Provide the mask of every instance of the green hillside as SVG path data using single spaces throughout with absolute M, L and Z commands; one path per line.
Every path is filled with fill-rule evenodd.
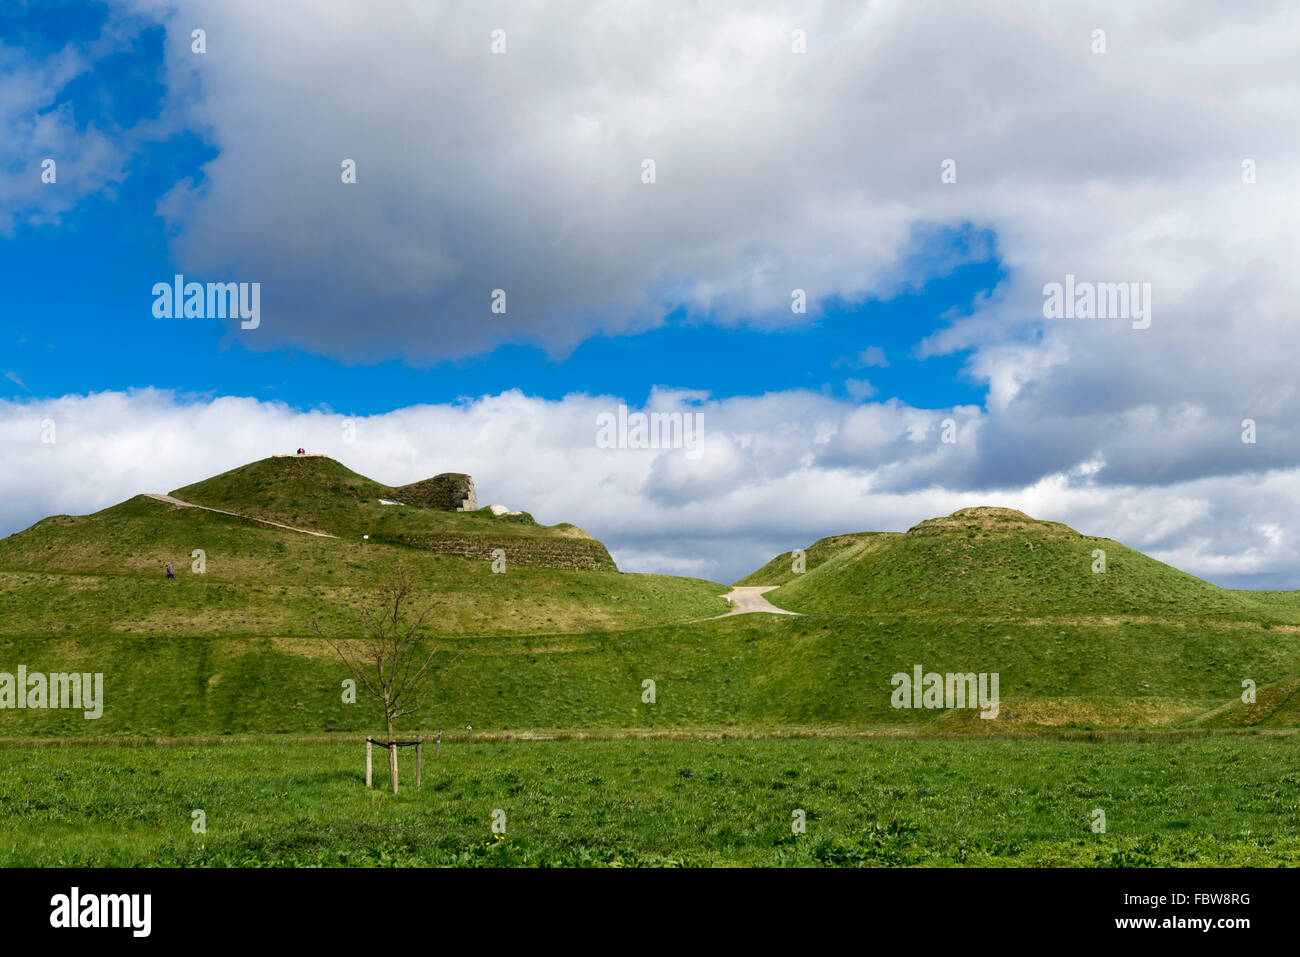
M 1258 615 L 1266 620 L 1295 621 L 1300 604 L 1297 594 L 1263 602 L 1250 593 L 1223 589 L 1159 562 L 1110 539 L 1085 536 L 1062 524 L 1036 520 L 1010 509 L 970 508 L 921 523 L 902 535 L 862 537 L 842 545 L 802 575 L 773 575 L 773 581 L 760 581 L 762 570 L 744 579 L 746 584 L 782 584 L 766 597 L 777 606 L 799 612 L 852 615 L 911 610 L 929 613 L 1138 615 L 1187 614 Z M 1105 572 L 1094 571 L 1097 550 L 1105 553 Z
M 1274 700 L 1268 686 L 1300 672 L 1300 645 L 1293 631 L 1184 619 L 1155 622 L 1039 621 L 894 615 L 867 618 L 749 616 L 609 632 L 438 636 L 432 643 L 447 664 L 426 706 L 405 725 L 411 729 L 463 728 L 467 722 L 483 732 L 634 729 L 784 728 L 812 734 L 853 728 L 968 735 L 1061 730 L 1182 728 L 1239 699 L 1243 676 L 1257 681 L 1266 707 Z M 44 638 L 0 638 L 1 671 L 23 662 L 31 671 L 97 670 L 105 674 L 107 704 L 102 719 L 87 722 L 74 712 L 0 710 L 0 736 L 301 734 L 375 730 L 374 708 L 343 703 L 338 689 L 347 673 L 331 650 L 309 634 L 222 634 L 209 631 L 191 635 L 129 632 L 86 638 L 73 631 Z M 939 672 L 998 672 L 1002 710 L 996 721 L 981 720 L 973 711 L 895 710 L 891 704 L 891 675 L 919 664 Z M 1270 708 L 1268 712 L 1205 726 L 1297 726 Z M 655 680 L 658 698 L 652 705 L 641 700 L 644 680 Z
M 83 518 L 57 515 L 0 542 L 0 672 L 21 662 L 33 671 L 102 670 L 110 699 L 102 719 L 90 723 L 68 711 L 0 711 L 0 736 L 316 734 L 374 729 L 373 709 L 342 703 L 338 689 L 347 672 L 311 628 L 315 618 L 337 634 L 400 564 L 427 605 L 430 647 L 451 662 L 413 726 L 509 730 L 779 728 L 810 734 L 849 729 L 953 735 L 1052 733 L 1059 730 L 1300 727 L 1293 682 L 1300 673 L 1300 597 L 1293 593 L 1223 590 L 1117 544 L 1007 510 L 967 509 L 898 533 L 861 533 L 827 537 L 808 547 L 804 574 L 792 574 L 787 553 L 741 581 L 781 585 L 768 595 L 799 617 L 754 614 L 706 621 L 724 610 L 723 586 L 701 580 L 513 560 L 521 546 L 589 541 L 571 526 L 541 526 L 527 518 L 378 505 L 390 491 L 328 459 L 264 461 L 176 491 L 176 497 L 239 515 L 182 507 L 143 495 Z M 891 676 L 921 663 L 927 671 L 999 674 L 1001 714 L 990 722 L 968 709 L 897 709 L 891 700 Z M 419 534 L 453 536 L 468 542 L 467 555 L 418 547 Z M 1259 685 L 1259 705 L 1237 708 L 1243 678 Z M 493 573 L 491 551 L 504 548 L 508 570 Z M 287 530 L 255 519 L 315 528 L 326 536 Z M 1094 548 L 1106 550 L 1106 572 L 1092 572 Z M 205 552 L 206 573 L 190 570 L 195 548 Z M 656 682 L 657 701 L 642 701 L 644 680 Z M 177 582 L 162 579 L 164 562 L 176 565 Z
M 1213 728 L 1237 728 L 1252 727 L 1275 728 L 1300 727 L 1300 677 L 1291 676 L 1256 688 L 1256 701 L 1248 704 L 1243 702 L 1239 697 L 1201 717 L 1196 723 L 1198 727 Z
M 354 621 L 354 610 L 401 565 L 434 611 L 428 624 L 432 633 L 485 635 L 629 628 L 704 617 L 725 610 L 722 586 L 699 579 L 619 573 L 602 544 L 572 525 L 541 526 L 527 516 L 494 516 L 486 509 L 470 513 L 377 504 L 390 490 L 326 458 L 270 458 L 176 491 L 175 498 L 237 515 L 184 507 L 142 495 L 89 516 L 54 516 L 0 541 L 0 635 L 31 637 L 44 635 L 257 636 L 309 636 L 312 618 L 339 625 Z M 263 523 L 273 521 L 323 533 L 304 534 Z M 167 583 L 161 573 L 168 562 L 176 568 L 177 581 Z M 504 553 L 504 573 L 493 572 L 494 551 Z M 203 551 L 204 573 L 193 571 L 195 550 Z
M 182 501 L 346 538 L 369 536 L 370 540 L 471 557 L 486 555 L 504 539 L 512 540 L 515 562 L 562 567 L 617 570 L 604 545 L 574 525 L 541 526 L 528 514 L 494 516 L 487 507 L 468 514 L 447 510 L 451 497 L 438 495 L 444 480 L 468 476 L 447 474 L 402 487 L 383 486 L 324 456 L 282 456 L 264 459 L 174 491 L 172 495 Z M 413 503 L 398 506 L 381 504 L 381 499 Z M 484 549 L 487 540 L 495 543 Z
M 739 586 L 783 585 L 835 558 L 851 550 L 857 553 L 863 550 L 879 546 L 885 539 L 896 537 L 898 533 L 872 532 L 863 532 L 831 536 L 820 539 L 804 550 L 804 571 L 799 573 L 794 570 L 794 552 L 782 553 L 759 569 L 734 583 Z
M 357 504 L 393 496 L 393 489 L 354 472 L 333 459 L 321 456 L 276 456 L 260 460 L 176 490 L 172 494 L 179 499 L 201 505 L 229 510 L 300 526 L 336 533 L 344 528 L 351 529 Z

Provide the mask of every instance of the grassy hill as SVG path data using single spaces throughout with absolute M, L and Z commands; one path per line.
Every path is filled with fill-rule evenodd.
M 970 507 L 917 525 L 901 535 L 862 534 L 823 540 L 810 547 L 807 573 L 792 575 L 785 555 L 742 581 L 747 584 L 779 584 L 783 586 L 766 596 L 777 606 L 799 612 L 858 615 L 912 610 L 926 613 L 1148 615 L 1195 613 L 1258 616 L 1266 620 L 1296 621 L 1300 606 L 1300 592 L 1262 600 L 1252 593 L 1224 589 L 1168 566 L 1110 539 L 1085 536 L 1059 523 L 1039 521 L 1015 510 Z M 1098 551 L 1105 553 L 1105 571 L 1094 571 Z
M 340 463 L 324 456 L 285 456 L 264 459 L 174 491 L 172 496 L 186 502 L 346 538 L 369 536 L 370 540 L 471 557 L 486 555 L 509 539 L 517 563 L 616 571 L 616 566 L 602 544 L 574 525 L 541 526 L 528 514 L 494 516 L 488 508 L 462 513 L 412 504 L 397 506 L 381 504 L 380 500 L 422 502 L 431 499 L 429 488 L 438 488 L 439 480 L 454 477 L 446 475 L 400 487 L 385 486 L 346 468 Z
M 484 636 L 439 635 L 432 643 L 447 664 L 426 706 L 405 727 L 430 731 L 470 724 L 484 732 L 783 728 L 808 734 L 854 729 L 964 735 L 1126 728 L 1141 729 L 1199 727 L 1200 718 L 1239 699 L 1243 676 L 1258 681 L 1261 702 L 1271 702 L 1268 686 L 1300 672 L 1300 647 L 1295 632 L 1193 620 L 1104 623 L 894 615 L 866 618 L 749 616 L 617 631 Z M 93 670 L 105 673 L 107 705 L 102 719 L 90 723 L 70 711 L 0 711 L 0 735 L 207 735 L 375 730 L 373 708 L 342 703 L 339 683 L 348 675 L 332 652 L 310 634 L 255 634 L 128 632 L 89 638 L 73 632 L 42 638 L 0 638 L 0 660 L 36 671 Z M 1001 676 L 1001 713 L 997 721 L 980 720 L 970 711 L 896 710 L 891 705 L 891 676 L 918 663 L 931 671 L 996 672 Z M 1205 727 L 1296 726 L 1273 710 Z M 656 681 L 657 700 L 651 705 L 641 699 L 645 679 Z
M 425 600 L 433 605 L 430 630 L 444 634 L 510 634 L 628 628 L 703 617 L 725 610 L 721 586 L 699 579 L 619 573 L 602 544 L 573 525 L 542 526 L 527 516 L 493 516 L 487 509 L 463 513 L 377 503 L 393 491 L 325 458 L 270 458 L 175 491 L 175 498 L 237 515 L 183 507 L 142 495 L 89 516 L 54 516 L 0 542 L 0 637 L 147 635 L 151 636 L 304 637 L 314 617 L 339 627 L 353 620 L 353 611 L 400 564 Z M 322 532 L 312 536 L 261 523 L 259 519 Z M 505 573 L 493 573 L 493 552 L 504 550 Z M 164 581 L 161 570 L 170 561 L 178 572 L 176 582 Z M 192 571 L 196 549 L 204 552 L 205 573 Z
M 1016 729 L 1196 726 L 1205 728 L 1300 727 L 1300 695 L 1293 684 L 1300 673 L 1300 592 L 1257 592 L 1222 589 L 1109 539 L 1085 536 L 1059 523 L 1039 521 L 1009 509 L 970 508 L 918 524 L 905 534 L 857 533 L 824 538 L 806 549 L 806 572 L 793 573 L 791 552 L 783 554 L 736 584 L 780 586 L 765 596 L 775 605 L 807 616 L 778 624 L 795 634 L 788 659 L 773 661 L 764 677 L 769 694 L 781 686 L 791 720 L 918 722 L 934 733 L 985 734 Z M 879 691 L 890 674 L 909 671 L 917 662 L 936 672 L 1000 673 L 1002 708 L 998 722 L 983 721 L 972 711 L 889 710 Z M 1238 701 L 1244 678 L 1259 684 L 1258 703 L 1247 707 Z M 1097 551 L 1105 552 L 1105 571 L 1099 570 Z
M 88 722 L 78 710 L 0 710 L 0 864 L 383 865 L 599 864 L 1269 866 L 1293 862 L 1299 842 L 1293 797 L 1300 751 L 1300 604 L 1295 593 L 1222 590 L 1117 544 L 1003 510 L 965 510 L 899 534 L 860 533 L 826 537 L 807 548 L 804 574 L 783 554 L 741 582 L 781 586 L 768 594 L 801 614 L 707 618 L 725 609 L 715 582 L 546 563 L 512 561 L 521 547 L 588 540 L 570 526 L 542 527 L 529 518 L 378 505 L 394 491 L 330 461 L 254 464 L 177 491 L 175 497 L 237 514 L 182 507 L 143 495 L 88 517 L 56 516 L 0 542 L 0 671 L 103 673 L 103 717 Z M 309 626 L 314 617 L 338 634 L 399 563 L 433 609 L 427 647 L 442 663 L 426 706 L 399 726 L 403 736 L 448 732 L 439 758 L 425 750 L 423 788 L 413 788 L 407 753 L 400 796 L 362 788 L 360 736 L 380 730 L 376 706 L 342 697 L 346 669 Z M 895 709 L 891 676 L 920 664 L 929 671 L 998 673 L 1001 713 L 990 722 L 969 709 Z M 188 828 L 191 808 L 204 807 L 222 826 L 197 839 Z M 489 837 L 484 807 L 510 813 L 509 837 Z M 1105 808 L 1111 830 L 1095 835 L 1088 826 L 1093 808 Z M 791 807 L 807 810 L 808 834 L 790 834 Z M 488 555 L 506 549 L 507 572 L 493 574 Z M 1255 704 L 1239 701 L 1245 678 L 1259 685 Z M 206 553 L 206 574 L 189 570 L 194 548 Z M 1107 551 L 1107 572 L 1091 572 L 1096 547 Z M 465 555 L 445 547 L 451 536 L 471 543 Z M 176 564 L 178 581 L 163 580 L 161 562 Z
M 520 543 L 564 544 L 573 526 L 540 526 L 528 518 L 379 506 L 389 490 L 332 462 L 287 459 L 250 466 L 177 491 L 177 498 L 337 535 L 307 535 L 233 515 L 175 506 L 143 495 L 88 517 L 52 517 L 0 543 L 0 664 L 23 662 L 32 671 L 103 670 L 112 699 L 102 719 L 91 724 L 68 712 L 0 711 L 0 735 L 217 735 L 274 732 L 312 734 L 373 729 L 372 711 L 340 702 L 341 664 L 311 631 L 313 618 L 335 631 L 346 628 L 398 563 L 408 570 L 423 604 L 431 604 L 430 645 L 452 659 L 418 725 L 502 730 L 788 728 L 811 732 L 856 729 L 960 735 L 1113 729 L 1300 727 L 1293 681 L 1300 672 L 1300 602 L 1296 593 L 1223 590 L 1112 542 L 1006 510 L 967 509 L 898 533 L 859 533 L 824 538 L 807 549 L 805 573 L 793 574 L 787 553 L 741 581 L 781 586 L 768 597 L 801 614 L 703 620 L 724 610 L 720 586 L 704 580 L 513 562 Z M 1002 708 L 998 721 L 979 720 L 970 710 L 899 710 L 891 704 L 891 676 L 919 664 L 931 671 L 999 673 Z M 417 527 L 469 540 L 474 557 L 415 546 Z M 1246 677 L 1261 688 L 1258 706 L 1235 708 Z M 497 546 L 507 550 L 507 573 L 493 574 L 489 554 Z M 195 548 L 206 551 L 206 574 L 189 570 Z M 640 700 L 646 678 L 658 685 L 655 704 Z M 1106 550 L 1106 572 L 1092 572 L 1094 548 Z M 163 561 L 176 564 L 178 581 L 162 580 Z M 266 477 L 284 461 L 285 488 Z
M 795 572 L 795 557 L 793 552 L 782 553 L 759 569 L 735 582 L 735 586 L 783 585 L 849 551 L 859 552 L 865 549 L 876 547 L 889 538 L 896 537 L 899 533 L 871 532 L 862 532 L 830 536 L 819 540 L 804 550 L 804 572 Z

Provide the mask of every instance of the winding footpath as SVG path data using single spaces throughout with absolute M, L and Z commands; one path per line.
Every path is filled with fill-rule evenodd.
M 771 604 L 763 595 L 779 586 L 743 586 L 734 588 L 724 596 L 734 605 L 732 611 L 705 620 L 710 620 L 751 613 L 764 613 L 799 616 L 798 613 L 779 608 Z

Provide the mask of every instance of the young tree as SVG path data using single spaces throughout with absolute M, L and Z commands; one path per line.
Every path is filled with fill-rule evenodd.
M 414 607 L 413 586 L 404 569 L 398 566 L 390 580 L 381 586 L 375 598 L 363 606 L 358 614 L 360 636 L 340 638 L 328 636 L 317 620 L 312 621 L 315 633 L 336 651 L 359 686 L 382 704 L 387 732 L 390 780 L 393 793 L 398 791 L 397 751 L 393 745 L 395 720 L 416 711 L 430 690 L 429 677 L 435 654 L 427 652 L 421 631 L 432 606 L 418 610 Z

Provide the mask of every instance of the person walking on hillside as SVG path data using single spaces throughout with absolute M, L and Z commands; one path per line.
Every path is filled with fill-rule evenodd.
M 170 562 L 166 564 L 165 570 L 166 578 L 169 580 L 175 580 L 175 575 L 173 566 Z

